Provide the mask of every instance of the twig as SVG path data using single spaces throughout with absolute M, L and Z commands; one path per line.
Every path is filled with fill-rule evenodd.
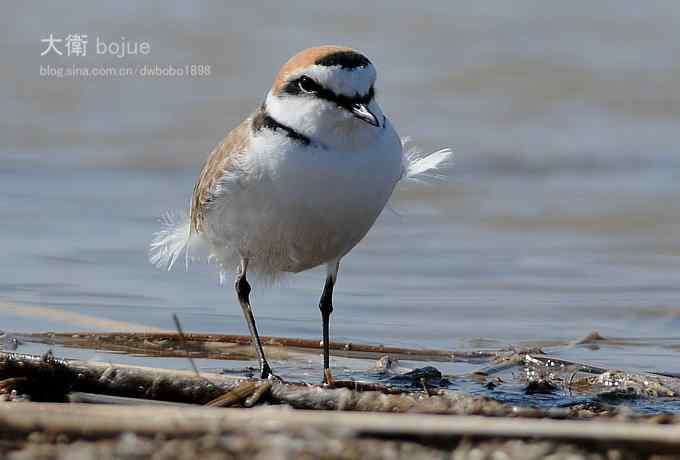
M 213 407 L 230 407 L 245 400 L 249 397 L 254 394 L 258 387 L 257 383 L 253 381 L 245 381 L 216 398 L 205 404 L 206 406 Z
M 15 333 L 16 336 L 28 341 L 56 343 L 69 347 L 123 351 L 134 353 L 143 353 L 153 356 L 184 357 L 183 350 L 171 349 L 174 342 L 181 344 L 178 334 L 159 332 L 137 333 L 116 332 L 110 333 L 77 332 L 73 333 Z M 376 345 L 357 344 L 349 342 L 331 342 L 329 345 L 335 356 L 364 359 L 378 359 L 386 355 L 396 359 L 415 361 L 444 362 L 470 362 L 475 363 L 488 362 L 507 350 L 498 350 L 466 352 L 435 349 L 414 349 Z M 184 333 L 185 344 L 192 347 L 192 356 L 213 359 L 235 359 L 242 360 L 252 356 L 250 336 L 236 335 L 189 334 Z M 315 352 L 321 348 L 319 341 L 293 338 L 264 336 L 262 341 L 265 348 L 307 353 L 311 351 Z
M 186 345 L 186 341 L 181 324 L 178 317 L 176 313 L 173 313 L 172 316 L 174 323 L 175 324 L 182 348 L 186 351 L 186 355 L 197 377 L 201 378 L 199 371 Z

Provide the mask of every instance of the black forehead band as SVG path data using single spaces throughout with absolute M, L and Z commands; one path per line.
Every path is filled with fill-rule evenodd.
M 353 51 L 339 51 L 327 55 L 315 61 L 315 65 L 328 66 L 339 66 L 346 69 L 352 69 L 362 67 L 366 67 L 372 63 L 363 55 Z

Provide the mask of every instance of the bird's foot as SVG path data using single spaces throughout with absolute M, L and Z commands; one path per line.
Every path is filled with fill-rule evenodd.
M 269 380 L 282 383 L 283 379 L 273 373 L 273 372 L 267 361 L 265 361 L 261 364 L 260 373 L 260 378 L 263 380 Z

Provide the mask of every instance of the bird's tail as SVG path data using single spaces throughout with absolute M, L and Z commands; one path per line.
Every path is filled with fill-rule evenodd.
M 160 219 L 161 229 L 155 233 L 149 249 L 149 261 L 158 268 L 164 268 L 170 270 L 180 255 L 184 252 L 186 269 L 188 270 L 190 258 L 189 249 L 193 240 L 198 236 L 192 235 L 190 218 L 187 212 L 181 212 L 175 211 L 165 213 Z
M 407 181 L 424 182 L 431 180 L 443 179 L 442 170 L 452 161 L 453 153 L 449 147 L 432 152 L 426 152 L 414 145 L 409 137 L 402 138 L 403 162 L 403 170 L 401 180 Z

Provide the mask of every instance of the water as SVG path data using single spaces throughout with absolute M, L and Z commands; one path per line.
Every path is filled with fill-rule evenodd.
M 24 311 L 16 305 L 30 305 L 155 328 L 172 329 L 171 313 L 176 312 L 189 332 L 247 333 L 231 288 L 219 288 L 213 268 L 195 265 L 190 272 L 160 272 L 146 262 L 146 249 L 160 213 L 186 204 L 204 158 L 225 133 L 260 102 L 278 66 L 298 49 L 322 43 L 343 43 L 365 50 L 379 68 L 379 100 L 401 134 L 413 136 L 425 149 L 451 145 L 457 157 L 445 183 L 401 187 L 373 230 L 343 262 L 336 292 L 331 334 L 339 340 L 402 346 L 458 349 L 575 341 L 597 328 L 604 337 L 640 338 L 646 346 L 557 347 L 561 355 L 603 366 L 646 371 L 680 372 L 677 356 L 680 320 L 680 151 L 677 141 L 680 112 L 679 47 L 680 9 L 673 1 L 640 7 L 638 2 L 545 4 L 541 3 L 392 2 L 386 10 L 350 0 L 328 12 L 322 4 L 225 6 L 220 2 L 172 7 L 122 2 L 94 7 L 86 2 L 5 5 L 0 125 L 0 252 L 0 329 L 12 331 L 76 330 L 93 329 L 92 323 Z M 319 338 L 320 318 L 317 306 L 324 274 L 317 270 L 289 278 L 281 285 L 265 289 L 255 286 L 254 309 L 264 335 Z M 101 67 L 153 65 L 211 65 L 210 77 L 57 79 L 40 76 L 40 65 Z M 62 38 L 73 33 L 89 34 L 88 56 L 39 56 L 50 33 Z M 149 41 L 150 55 L 119 58 L 95 54 L 95 37 L 109 41 Z M 315 361 L 307 370 L 314 380 L 319 374 Z

